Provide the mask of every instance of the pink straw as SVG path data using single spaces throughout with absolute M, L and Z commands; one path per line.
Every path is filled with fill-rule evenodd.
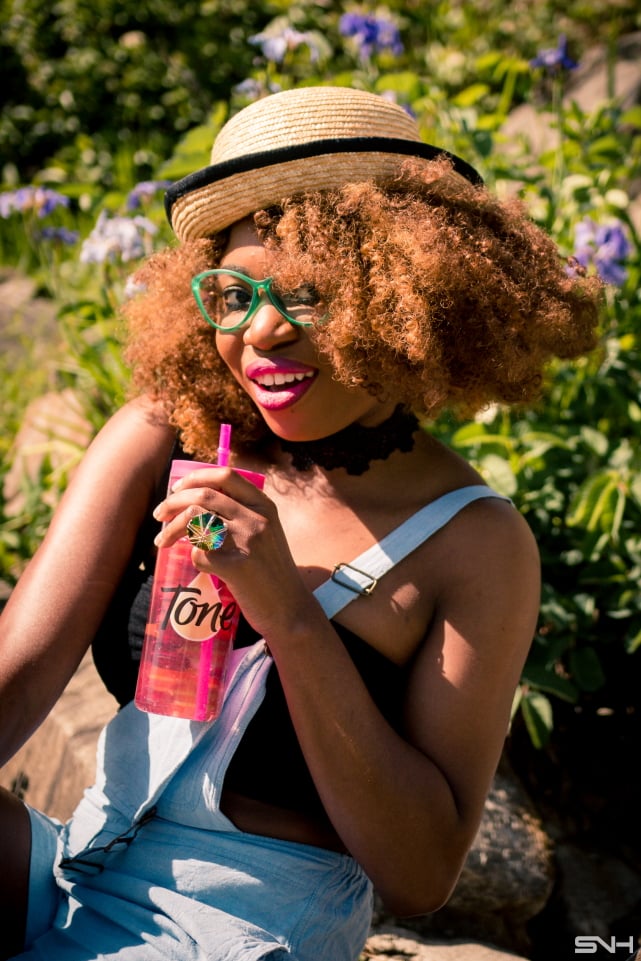
M 217 452 L 217 466 L 227 466 L 229 461 L 231 437 L 231 431 L 232 429 L 230 424 L 223 423 L 221 425 L 219 439 L 219 444 Z
M 213 654 L 214 635 L 201 643 L 197 682 L 195 712 L 195 720 L 202 720 L 206 719 L 209 697 L 210 673 Z M 217 466 L 227 466 L 230 454 L 231 432 L 231 424 L 222 423 L 220 428 L 219 443 L 217 451 Z

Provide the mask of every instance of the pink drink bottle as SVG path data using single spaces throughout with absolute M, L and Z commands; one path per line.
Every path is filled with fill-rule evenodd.
M 147 712 L 202 721 L 212 720 L 219 714 L 224 693 L 227 667 L 240 615 L 238 606 L 227 586 L 217 576 L 198 571 L 191 563 L 192 546 L 186 536 L 170 547 L 158 552 L 149 614 L 145 635 L 135 697 L 136 707 Z M 172 462 L 168 489 L 181 477 L 194 470 L 214 466 L 200 462 L 178 460 Z M 264 476 L 251 471 L 237 471 L 262 490 Z

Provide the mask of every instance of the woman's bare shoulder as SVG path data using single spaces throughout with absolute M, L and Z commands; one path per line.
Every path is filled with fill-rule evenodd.
M 148 471 L 152 475 L 162 472 L 176 440 L 176 433 L 169 423 L 161 406 L 145 398 L 136 398 L 123 406 L 109 419 L 98 433 L 89 448 L 79 471 L 79 475 L 95 470 L 112 469 L 123 475 Z
M 132 399 L 119 408 L 106 423 L 100 433 L 115 431 L 121 431 L 134 430 L 139 438 L 147 437 L 150 442 L 162 442 L 175 437 L 175 431 L 169 424 L 166 413 L 162 405 L 143 395 Z

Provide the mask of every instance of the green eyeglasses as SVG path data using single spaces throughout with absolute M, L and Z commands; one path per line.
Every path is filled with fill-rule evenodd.
M 218 268 L 205 271 L 195 276 L 191 283 L 191 288 L 200 311 L 207 322 L 217 329 L 227 331 L 235 331 L 249 323 L 266 298 L 286 320 L 292 324 L 304 327 L 312 326 L 320 319 L 321 302 L 318 294 L 312 285 L 303 285 L 291 292 L 274 292 L 272 277 L 255 280 L 236 270 Z

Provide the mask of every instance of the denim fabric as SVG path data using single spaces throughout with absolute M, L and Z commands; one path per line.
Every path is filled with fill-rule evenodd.
M 30 944 L 35 937 L 50 926 L 55 916 L 62 894 L 54 879 L 54 866 L 62 855 L 61 837 L 63 826 L 57 819 L 51 818 L 32 808 L 28 808 L 31 827 L 31 850 L 28 911 L 26 929 L 26 943 Z
M 371 916 L 371 891 L 367 880 L 352 858 L 317 848 L 236 832 L 203 831 L 155 818 L 143 827 L 132 846 L 111 854 L 104 872 L 94 875 L 75 874 L 73 880 L 59 881 L 68 898 L 52 930 L 40 937 L 21 958 L 36 961 L 87 961 L 98 958 L 140 961 L 256 961 L 265 957 L 303 961 L 355 961 L 367 935 Z
M 264 682 L 271 662 L 263 643 L 237 655 L 220 717 L 215 722 L 201 723 L 144 714 L 129 704 L 108 724 L 99 741 L 99 776 L 64 829 L 33 813 L 34 835 L 30 905 L 47 904 L 40 919 L 36 908 L 29 916 L 30 948 L 18 957 L 24 961 L 193 961 L 285 961 L 355 961 L 363 945 L 370 925 L 372 893 L 370 882 L 352 858 L 328 850 L 239 832 L 218 808 L 225 766 L 264 695 Z

